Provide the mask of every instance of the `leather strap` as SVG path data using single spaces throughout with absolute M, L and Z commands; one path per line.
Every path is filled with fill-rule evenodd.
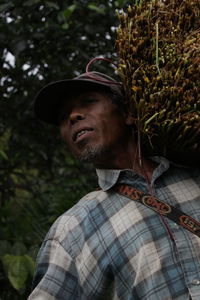
M 180 225 L 194 234 L 199 237 L 200 237 L 200 222 L 191 217 L 180 210 L 160 200 L 154 196 L 150 195 L 138 190 L 131 186 L 123 184 L 118 184 L 114 186 L 114 190 L 118 193 L 135 201 L 139 202 L 149 208 L 155 211 L 161 215 L 165 216 L 179 225 Z

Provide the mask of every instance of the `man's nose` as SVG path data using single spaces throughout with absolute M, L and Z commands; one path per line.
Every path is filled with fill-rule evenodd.
M 71 112 L 69 119 L 71 124 L 72 125 L 73 125 L 78 122 L 84 119 L 85 118 L 83 113 L 79 112 Z

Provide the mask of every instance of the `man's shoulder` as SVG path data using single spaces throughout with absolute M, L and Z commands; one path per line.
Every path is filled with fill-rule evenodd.
M 109 197 L 109 193 L 105 192 L 101 190 L 97 190 L 91 192 L 87 194 L 83 197 L 73 206 L 59 217 L 58 218 L 51 227 L 48 233 L 45 238 L 45 240 L 54 239 L 60 241 L 60 242 L 65 238 L 66 234 L 71 233 L 81 227 L 82 222 L 87 219 L 88 219 L 91 214 L 100 203 L 104 201 Z

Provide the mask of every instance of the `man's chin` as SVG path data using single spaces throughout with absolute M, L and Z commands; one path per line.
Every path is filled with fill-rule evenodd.
M 81 153 L 81 154 L 75 155 L 76 158 L 83 162 L 95 163 L 102 159 L 103 156 L 105 155 L 106 149 L 105 149 L 101 147 L 87 146 Z

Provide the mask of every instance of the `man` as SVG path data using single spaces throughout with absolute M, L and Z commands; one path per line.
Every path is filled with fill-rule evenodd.
M 132 186 L 138 190 L 152 195 L 178 208 L 200 221 L 200 178 L 199 169 L 180 167 L 172 164 L 166 159 L 159 157 L 148 159 L 139 156 L 134 121 L 128 109 L 123 103 L 123 95 L 120 84 L 111 78 L 103 74 L 95 72 L 89 72 L 71 80 L 65 80 L 53 83 L 43 88 L 36 98 L 35 109 L 37 116 L 43 121 L 60 126 L 61 135 L 74 155 L 79 159 L 92 162 L 96 168 L 101 190 L 92 192 L 85 196 L 73 207 L 59 218 L 52 226 L 43 243 L 38 256 L 36 273 L 34 281 L 34 289 L 28 300 L 39 299 L 76 299 L 87 300 L 92 299 L 149 300 L 200 299 L 200 238 L 174 222 L 143 205 L 117 193 L 115 189 L 116 184 L 123 184 Z

